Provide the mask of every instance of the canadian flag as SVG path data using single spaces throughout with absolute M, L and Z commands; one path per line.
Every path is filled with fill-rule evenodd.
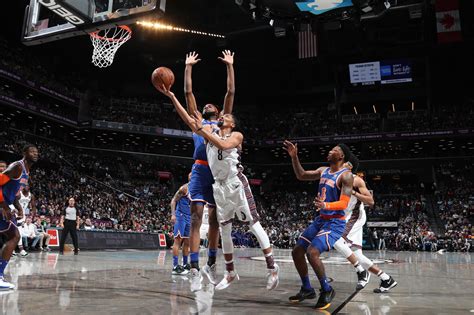
M 438 42 L 443 43 L 453 42 L 462 40 L 461 26 L 459 8 L 459 0 L 436 0 L 436 15 L 438 38 Z

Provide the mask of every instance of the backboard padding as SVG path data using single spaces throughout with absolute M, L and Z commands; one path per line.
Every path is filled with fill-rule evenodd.
M 165 11 L 166 0 L 30 0 L 30 4 L 26 7 L 23 28 L 22 40 L 25 45 L 34 45 L 76 36 L 89 34 L 91 32 L 106 29 L 118 25 L 124 25 L 131 24 L 148 15 L 153 14 L 155 19 L 163 16 Z

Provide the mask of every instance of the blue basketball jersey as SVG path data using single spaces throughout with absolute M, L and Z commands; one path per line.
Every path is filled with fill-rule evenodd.
M 325 202 L 332 202 L 339 201 L 341 193 L 341 188 L 337 187 L 337 183 L 338 179 L 343 173 L 348 171 L 345 167 L 337 172 L 333 173 L 330 172 L 330 168 L 328 166 L 323 172 L 320 179 L 318 191 L 320 198 Z M 326 215 L 344 215 L 344 211 L 335 210 L 331 210 L 321 209 L 319 214 Z
M 206 147 L 205 138 L 197 134 L 193 133 L 194 149 L 193 159 L 196 160 L 200 160 L 207 161 Z M 214 121 L 203 120 L 202 123 L 203 127 L 205 125 L 215 125 L 218 123 Z
M 178 201 L 176 205 L 176 214 L 181 213 L 185 215 L 191 215 L 190 208 L 190 201 L 189 194 L 184 195 L 186 196 L 181 197 Z
M 15 163 L 20 163 L 22 168 L 22 172 L 19 178 L 15 179 L 10 179 L 6 184 L 1 187 L 3 199 L 5 203 L 9 205 L 13 204 L 15 200 L 17 195 L 22 187 L 28 185 L 29 174 L 26 170 L 25 163 L 24 165 L 24 160 L 20 160 Z

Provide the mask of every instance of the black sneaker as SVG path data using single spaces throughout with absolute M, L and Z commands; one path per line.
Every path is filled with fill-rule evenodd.
M 183 271 L 182 267 L 180 265 L 176 265 L 172 270 L 172 274 L 175 275 L 181 275 Z
M 189 270 L 185 268 L 185 266 L 180 265 L 181 275 L 188 275 L 186 274 L 190 273 L 190 267 Z
M 357 272 L 358 281 L 357 283 L 356 290 L 360 290 L 364 289 L 369 282 L 370 278 L 370 273 L 366 270 L 365 270 L 361 272 Z
M 298 303 L 303 301 L 306 299 L 314 299 L 316 296 L 316 294 L 313 288 L 309 289 L 311 290 L 304 289 L 302 286 L 299 292 L 299 293 L 294 296 L 289 297 L 290 302 L 293 303 Z
M 391 277 L 387 280 L 381 280 L 381 283 L 379 288 L 374 289 L 373 293 L 383 293 L 388 292 L 388 291 L 396 286 L 397 286 L 397 282 L 390 276 Z
M 318 301 L 315 306 L 315 309 L 322 310 L 324 310 L 330 307 L 332 301 L 335 296 L 335 292 L 333 288 L 331 288 L 331 290 L 326 292 L 321 289 L 320 290 L 320 295 Z
M 186 264 L 182 267 L 186 270 L 188 270 L 188 273 L 191 269 L 191 265 L 189 263 L 187 264 Z

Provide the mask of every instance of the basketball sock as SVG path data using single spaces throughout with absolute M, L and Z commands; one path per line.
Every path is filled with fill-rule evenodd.
M 323 291 L 327 292 L 332 290 L 332 287 L 330 286 L 328 281 L 326 277 L 324 276 L 318 281 L 320 281 L 321 287 L 323 290 Z
M 225 261 L 226 269 L 226 271 L 230 272 L 234 270 L 234 265 L 233 260 L 229 261 Z
M 188 256 L 184 256 L 184 254 L 182 259 L 183 265 L 186 265 L 188 262 Z
M 208 266 L 211 266 L 215 264 L 216 263 L 216 259 L 217 249 L 209 249 L 208 252 L 208 263 L 207 261 Z
M 376 275 L 382 279 L 380 280 L 384 280 L 385 281 L 390 279 L 390 278 L 386 273 L 381 270 L 381 271 Z
M 191 252 L 190 255 L 191 264 L 191 268 L 194 268 L 199 270 L 199 252 Z
M 309 276 L 303 276 L 305 277 L 301 277 L 302 283 L 302 287 L 306 290 L 311 290 L 313 289 L 310 283 L 310 281 Z
M 363 272 L 364 270 L 364 269 L 360 264 L 358 260 L 353 266 L 354 266 L 354 267 L 357 271 L 358 272 Z
M 178 256 L 173 256 L 173 267 L 176 267 L 178 264 Z
M 265 254 L 265 258 L 268 270 L 269 269 L 274 269 L 274 260 L 273 253 L 271 252 L 267 254 Z
M 9 261 L 8 260 L 0 259 L 0 277 L 3 277 L 4 275 L 4 270 L 5 270 L 7 266 Z

